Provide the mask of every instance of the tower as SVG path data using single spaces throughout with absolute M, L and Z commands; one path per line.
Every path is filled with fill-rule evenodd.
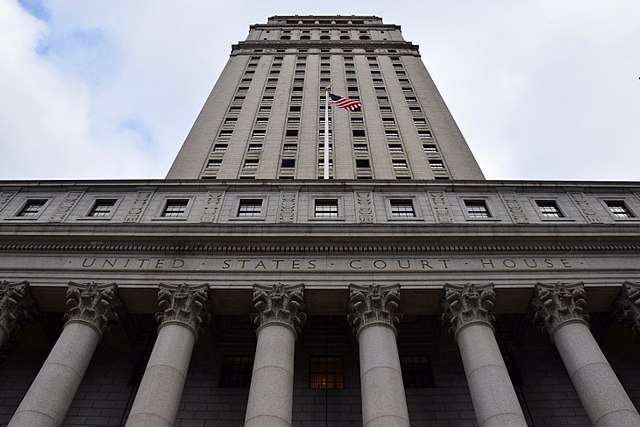
M 372 16 L 305 16 L 273 16 L 264 24 L 252 25 L 246 40 L 233 46 L 229 60 L 205 104 L 167 176 L 171 179 L 315 179 L 322 176 L 324 127 L 325 88 L 331 86 L 331 92 L 363 101 L 363 109 L 353 112 L 335 111 L 330 115 L 329 132 L 331 139 L 330 174 L 335 179 L 484 179 L 480 169 L 420 58 L 418 47 L 404 40 L 398 25 L 384 24 L 380 18 Z

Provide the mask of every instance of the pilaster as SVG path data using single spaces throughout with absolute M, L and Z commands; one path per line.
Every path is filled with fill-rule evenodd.
M 637 333 L 640 333 L 640 283 L 636 283 L 627 281 L 623 283 L 620 295 L 618 297 L 614 305 L 614 312 L 617 320 L 625 326 L 630 328 Z
M 568 322 L 577 322 L 588 325 L 588 316 L 586 312 L 587 301 L 586 300 L 586 292 L 582 282 L 567 284 L 558 282 L 554 284 L 545 284 L 539 283 L 535 285 L 535 296 L 531 303 L 533 312 L 532 320 L 537 327 L 548 332 L 552 338 L 557 328 Z
M 18 330 L 20 326 L 31 321 L 35 313 L 35 301 L 30 293 L 29 281 L 14 282 L 0 281 L 0 331 L 7 340 L 9 335 Z M 3 343 L 1 337 L 0 339 L 0 347 Z
M 374 284 L 367 286 L 352 285 L 349 286 L 350 292 L 350 300 L 349 305 L 351 312 L 348 314 L 347 319 L 352 328 L 353 332 L 357 336 L 364 327 L 374 324 L 386 326 L 392 329 L 397 336 L 397 331 L 396 326 L 402 319 L 402 314 L 398 311 L 400 302 L 400 284 L 385 286 Z

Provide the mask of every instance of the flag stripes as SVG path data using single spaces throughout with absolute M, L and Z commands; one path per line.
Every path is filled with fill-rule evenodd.
M 338 107 L 351 111 L 353 111 L 361 106 L 362 102 L 333 94 L 329 93 L 329 103 L 334 104 Z

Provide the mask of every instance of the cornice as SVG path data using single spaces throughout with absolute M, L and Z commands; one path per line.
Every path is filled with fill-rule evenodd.
M 248 41 L 242 41 L 232 45 L 232 53 L 238 49 L 253 49 L 298 47 L 305 48 L 329 48 L 333 47 L 338 48 L 381 48 L 385 49 L 392 48 L 405 48 L 417 52 L 419 51 L 419 46 L 407 41 L 401 41 L 351 40 L 250 40 Z

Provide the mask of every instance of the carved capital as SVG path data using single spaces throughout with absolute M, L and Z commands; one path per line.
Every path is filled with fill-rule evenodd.
M 482 322 L 493 328 L 492 323 L 496 319 L 490 312 L 495 304 L 495 293 L 493 289 L 493 284 L 479 285 L 469 283 L 459 286 L 445 284 L 445 298 L 440 302 L 443 309 L 442 320 L 443 325 L 448 328 L 449 332 L 455 335 L 460 329 L 469 324 L 473 323 Z
M 160 284 L 158 294 L 158 303 L 161 311 L 156 314 L 156 319 L 160 324 L 161 327 L 167 324 L 180 324 L 190 329 L 196 338 L 202 333 L 208 324 L 210 317 L 211 300 L 208 295 L 209 285 L 190 286 L 187 283 L 178 285 L 170 285 Z
M 0 281 L 0 328 L 4 329 L 8 336 L 13 332 L 18 330 L 20 326 L 31 321 L 35 313 L 35 301 L 30 293 L 29 282 L 25 281 L 19 282 Z
M 563 283 L 547 284 L 538 283 L 535 287 L 535 294 L 531 304 L 533 314 L 532 319 L 535 325 L 545 331 L 552 335 L 558 327 L 567 322 L 582 322 L 587 323 L 588 317 L 586 310 L 587 303 L 585 289 L 583 283 L 579 282 L 578 283 L 568 284 Z
M 67 324 L 72 322 L 85 324 L 94 328 L 98 333 L 100 337 L 109 332 L 114 325 L 118 322 L 119 317 L 115 309 L 116 304 L 121 303 L 117 297 L 117 286 L 115 283 L 107 284 L 98 284 L 94 282 L 83 284 L 70 282 L 66 295 L 66 304 L 68 308 L 63 319 Z
M 258 331 L 265 325 L 273 323 L 279 323 L 292 329 L 296 335 L 299 334 L 303 325 L 306 320 L 306 315 L 303 311 L 304 307 L 304 285 L 285 286 L 284 284 L 275 284 L 271 286 L 263 286 L 255 284 L 253 288 L 253 302 L 256 312 L 251 314 L 251 319 L 256 326 Z
M 371 324 L 378 323 L 392 328 L 397 335 L 396 325 L 402 320 L 402 315 L 398 310 L 400 302 L 400 285 L 383 286 L 375 284 L 367 286 L 360 286 L 351 284 L 349 288 L 350 292 L 350 301 L 349 305 L 351 312 L 347 317 L 347 319 L 352 328 L 353 332 L 357 335 L 362 328 Z
M 614 304 L 614 311 L 617 320 L 625 326 L 630 328 L 637 333 L 640 333 L 640 283 L 628 282 L 629 281 L 623 283 L 621 292 Z

